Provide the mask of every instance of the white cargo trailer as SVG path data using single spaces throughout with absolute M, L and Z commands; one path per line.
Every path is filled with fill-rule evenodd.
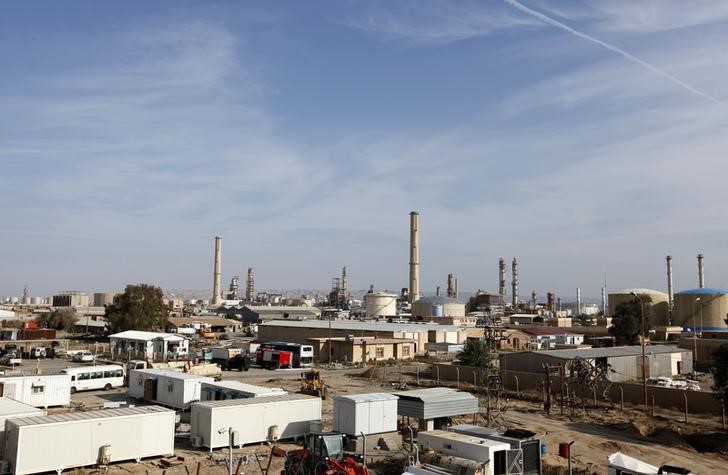
M 129 397 L 134 397 L 178 409 L 188 409 L 191 403 L 200 400 L 201 390 L 201 383 L 213 383 L 215 378 L 194 375 L 182 372 L 154 369 L 142 369 L 138 370 L 131 370 L 129 376 Z
M 369 393 L 334 397 L 333 409 L 333 430 L 339 432 L 353 436 L 359 436 L 362 432 L 366 435 L 397 431 L 397 405 L 398 397 L 388 393 Z
M 43 416 L 47 414 L 45 410 L 39 409 L 33 406 L 4 397 L 0 397 L 0 455 L 4 454 L 5 426 L 5 421 L 8 419 L 24 417 Z
M 207 447 L 211 449 L 228 446 L 229 440 L 228 434 L 219 432 L 230 427 L 237 432 L 237 445 L 263 442 L 272 439 L 287 439 L 299 437 L 309 433 L 312 423 L 321 423 L 321 398 L 297 394 L 287 395 L 219 401 L 200 402 L 192 404 L 191 415 L 191 437 L 193 445 Z
M 0 377 L 0 396 L 7 397 L 35 407 L 40 407 L 45 408 L 55 406 L 68 406 L 70 402 L 71 377 L 65 374 L 64 374 L 5 376 Z
M 236 381 L 221 381 L 210 383 L 202 383 L 201 388 L 201 401 L 207 401 L 237 399 L 286 395 L 286 391 L 278 387 L 266 387 L 243 383 Z
M 434 431 L 420 432 L 416 435 L 421 452 L 429 448 L 440 453 L 476 461 L 480 463 L 487 463 L 487 474 L 492 475 L 499 473 L 505 473 L 507 453 L 510 449 L 510 444 L 447 431 L 433 430 Z
M 175 412 L 158 406 L 141 407 L 60 414 L 49 416 L 10 419 L 6 421 L 6 449 L 5 458 L 10 464 L 11 471 L 17 475 L 59 471 L 79 467 L 173 454 L 174 450 Z

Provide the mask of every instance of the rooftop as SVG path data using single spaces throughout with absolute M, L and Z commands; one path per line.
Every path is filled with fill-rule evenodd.
M 237 325 L 240 323 L 235 320 L 218 317 L 170 317 L 168 320 L 169 323 L 177 327 L 186 325 L 203 324 L 214 326 L 226 326 Z
M 316 399 L 320 400 L 318 397 L 300 394 L 289 394 L 284 395 L 268 396 L 252 398 L 236 399 L 213 401 L 196 402 L 191 405 L 194 407 L 219 407 L 232 406 L 253 405 L 284 401 L 290 401 L 310 399 Z
M 25 417 L 15 418 L 10 421 L 17 426 L 26 426 L 59 423 L 67 423 L 86 420 L 101 419 L 116 417 L 132 416 L 155 413 L 169 413 L 173 415 L 175 411 L 158 406 L 137 406 L 139 407 L 127 408 L 111 409 L 83 412 L 75 412 L 63 413 L 45 416 Z
M 27 404 L 5 397 L 0 397 L 0 418 L 11 418 L 18 417 L 22 415 L 42 415 L 46 413 L 43 410 Z
M 723 295 L 728 294 L 728 290 L 726 290 L 715 288 L 697 288 L 695 289 L 686 290 L 675 293 L 678 295 Z
M 576 332 L 562 328 L 548 328 L 518 328 L 522 332 L 531 335 L 553 335 L 574 334 L 578 334 Z
M 609 294 L 629 294 L 633 293 L 640 294 L 656 294 L 667 295 L 666 293 L 658 290 L 643 288 L 627 288 L 629 289 L 624 289 L 614 292 L 609 292 Z
M 642 348 L 638 345 L 630 346 L 599 348 L 571 349 L 513 353 L 511 354 L 517 354 L 530 353 L 562 359 L 587 358 L 588 359 L 610 357 L 636 356 L 641 355 Z M 673 345 L 648 345 L 645 349 L 646 354 L 664 354 L 680 352 L 690 352 L 690 350 L 683 349 Z
M 457 299 L 446 296 L 441 295 L 439 296 L 429 296 L 421 298 L 415 301 L 414 304 L 426 304 L 435 305 L 458 304 L 462 304 Z
M 383 401 L 392 400 L 396 400 L 399 398 L 395 395 L 390 393 L 364 393 L 366 394 L 343 395 L 337 395 L 334 399 L 351 401 L 358 402 Z
M 110 335 L 110 338 L 124 339 L 142 341 L 146 341 L 158 339 L 160 338 L 168 340 L 183 340 L 185 338 L 176 334 L 172 334 L 159 332 L 152 332 L 133 330 L 128 330 L 126 331 Z
M 452 325 L 439 325 L 435 323 L 391 323 L 376 321 L 348 321 L 326 320 L 288 321 L 279 320 L 277 321 L 270 321 L 260 324 L 259 327 L 271 326 L 301 328 L 346 330 L 349 331 L 372 331 L 401 332 L 419 333 L 430 331 L 461 331 L 463 327 Z

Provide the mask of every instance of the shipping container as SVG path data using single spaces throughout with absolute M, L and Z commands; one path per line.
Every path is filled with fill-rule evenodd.
M 201 388 L 201 401 L 208 401 L 223 400 L 284 395 L 288 393 L 281 388 L 275 387 L 266 387 L 243 383 L 236 381 L 220 381 L 211 383 L 202 383 Z
M 72 468 L 173 454 L 174 450 L 175 412 L 158 406 L 141 407 L 60 414 L 49 416 L 10 419 L 6 421 L 6 450 L 5 457 L 15 475 L 60 471 Z
M 4 453 L 5 429 L 5 420 L 10 419 L 23 417 L 44 416 L 47 414 L 45 410 L 39 409 L 33 406 L 4 397 L 0 397 L 0 456 Z
M 333 431 L 355 436 L 359 436 L 362 432 L 366 435 L 397 431 L 397 405 L 398 397 L 388 393 L 370 393 L 356 395 L 338 396 L 334 397 L 333 412 Z
M 287 395 L 233 400 L 200 402 L 192 404 L 191 415 L 191 437 L 193 445 L 214 448 L 227 447 L 229 442 L 228 434 L 220 431 L 231 427 L 237 433 L 237 445 L 263 442 L 269 440 L 297 438 L 309 433 L 312 423 L 321 423 L 321 398 L 297 394 Z
M 215 378 L 194 375 L 182 372 L 156 369 L 142 369 L 140 370 L 131 370 L 129 376 L 129 397 L 141 399 L 177 409 L 188 409 L 191 403 L 200 400 L 202 383 L 213 383 Z
M 506 458 L 510 448 L 510 444 L 497 441 L 475 437 L 463 434 L 438 430 L 423 432 L 418 432 L 417 439 L 420 450 L 432 449 L 437 452 L 483 463 L 487 463 L 487 474 L 492 475 L 506 473 L 507 462 Z
M 39 375 L 5 376 L 0 376 L 0 396 L 7 397 L 35 407 L 40 407 L 44 408 L 56 406 L 67 406 L 70 404 L 71 376 L 64 374 L 45 375 L 41 374 Z

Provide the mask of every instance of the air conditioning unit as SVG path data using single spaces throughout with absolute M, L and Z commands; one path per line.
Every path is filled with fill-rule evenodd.
M 198 448 L 202 447 L 203 441 L 201 436 L 192 436 L 191 439 L 191 444 L 194 448 Z
M 4 460 L 0 460 L 0 474 L 7 474 L 11 473 L 10 469 L 10 465 L 9 461 Z

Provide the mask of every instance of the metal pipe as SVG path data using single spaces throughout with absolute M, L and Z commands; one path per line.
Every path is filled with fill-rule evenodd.
M 672 317 L 674 305 L 673 281 L 672 264 L 672 258 L 669 254 L 667 257 L 666 255 L 667 277 L 668 301 L 668 325 L 672 325 Z
M 365 468 L 366 468 L 367 464 L 366 457 L 366 440 L 367 438 L 363 431 L 360 433 L 363 438 L 363 447 L 362 462 Z
M 217 236 L 215 237 L 214 260 L 214 273 L 213 292 L 212 305 L 219 305 L 221 301 L 221 246 L 222 238 Z
M 410 251 L 409 274 L 409 302 L 412 303 L 419 299 L 420 292 L 419 287 L 419 213 L 413 210 L 410 214 Z
M 704 275 L 704 258 L 703 254 L 698 254 L 697 258 L 698 260 L 699 283 L 699 288 L 704 288 L 705 286 Z
M 577 316 L 581 315 L 581 293 L 580 288 L 577 287 L 576 291 L 577 309 L 576 307 Z
M 646 409 L 647 406 L 647 384 L 646 382 L 647 378 L 646 369 L 645 340 L 646 336 L 645 331 L 645 326 L 644 307 L 642 299 L 637 293 L 631 292 L 632 295 L 639 300 L 640 304 L 641 314 L 641 324 L 642 336 L 641 341 L 642 363 L 643 396 L 643 402 Z

